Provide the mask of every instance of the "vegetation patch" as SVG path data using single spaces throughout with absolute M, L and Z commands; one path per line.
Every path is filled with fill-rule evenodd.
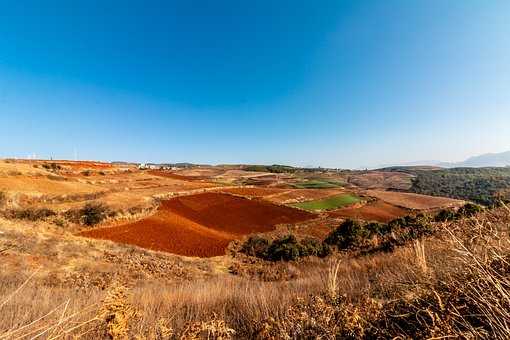
M 351 194 L 343 194 L 319 200 L 305 202 L 295 203 L 291 206 L 310 211 L 317 211 L 330 210 L 339 208 L 357 203 L 361 201 L 361 198 Z
M 449 209 L 444 209 L 438 212 L 438 213 L 435 217 L 435 222 L 441 222 L 454 221 L 466 217 L 471 217 L 483 211 L 484 208 L 476 204 L 471 203 L 467 203 L 456 211 Z
M 269 240 L 259 236 L 252 236 L 242 246 L 241 251 L 247 255 L 256 257 L 271 261 L 292 261 L 302 257 L 312 256 L 325 257 L 330 254 L 330 247 L 326 244 L 317 239 L 311 238 L 306 238 L 299 240 L 293 235 L 289 235 L 273 240 Z
M 413 179 L 413 183 L 410 191 L 416 193 L 437 196 L 441 196 L 454 198 L 468 200 L 485 205 L 494 205 L 501 199 L 505 200 L 510 198 L 508 190 L 510 187 L 510 168 L 456 168 L 454 169 L 449 169 L 426 171 L 414 171 L 416 178 Z
M 100 223 L 108 217 L 112 217 L 116 214 L 104 205 L 100 203 L 87 203 L 83 208 L 77 209 L 69 210 L 65 212 L 65 217 L 70 221 L 74 223 L 79 223 L 88 226 L 92 226 Z
M 25 209 L 14 209 L 8 210 L 4 212 L 4 217 L 12 219 L 18 219 L 34 221 L 42 220 L 56 215 L 55 211 L 45 208 L 29 208 Z
M 0 191 L 0 208 L 2 207 L 6 204 L 7 200 L 7 195 L 4 193 L 6 192 Z
M 293 173 L 300 169 L 291 166 L 281 165 L 276 164 L 274 165 L 252 165 L 248 166 L 243 170 L 250 171 L 260 172 L 281 173 Z
M 416 216 L 407 216 L 393 220 L 387 224 L 377 223 L 362 223 L 352 220 L 348 220 L 344 222 L 336 229 L 328 235 L 324 242 L 332 246 L 336 246 L 340 250 L 361 250 L 365 252 L 382 251 L 391 251 L 396 246 L 404 245 L 409 241 L 434 233 L 434 229 L 428 216 L 424 215 L 418 215 Z
M 292 184 L 293 187 L 299 189 L 318 189 L 337 188 L 342 187 L 346 184 L 344 182 L 336 180 L 330 180 L 318 179 L 316 180 L 312 180 L 295 183 Z
M 62 169 L 62 167 L 58 164 L 53 162 L 51 163 L 45 163 L 41 166 L 45 169 L 51 171 L 57 171 Z

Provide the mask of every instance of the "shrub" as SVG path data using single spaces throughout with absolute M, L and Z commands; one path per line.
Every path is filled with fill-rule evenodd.
M 87 203 L 83 208 L 76 210 L 69 210 L 65 213 L 65 217 L 72 222 L 76 223 L 80 223 L 87 226 L 92 226 L 97 224 L 101 222 L 105 219 L 113 214 L 107 207 L 100 203 Z
M 362 241 L 370 236 L 370 232 L 356 221 L 350 220 L 346 220 L 326 238 L 324 242 L 329 245 L 334 245 L 341 249 L 345 249 L 353 247 L 358 246 L 362 243 Z
M 453 211 L 449 209 L 444 209 L 440 211 L 439 212 L 435 217 L 434 220 L 436 222 L 440 222 L 453 221 L 457 219 L 457 214 Z
M 56 163 L 53 162 L 49 164 L 45 163 L 41 166 L 47 170 L 56 171 L 63 169 L 62 168 L 62 167 Z
M 294 235 L 289 235 L 279 239 L 274 240 L 269 247 L 267 253 L 267 259 L 273 261 L 283 260 L 286 261 L 291 261 L 297 259 L 301 254 L 300 250 L 300 246 L 297 240 Z
M 241 251 L 248 255 L 257 257 L 262 258 L 266 258 L 268 249 L 270 244 L 269 240 L 259 236 L 251 236 L 243 245 Z
M 242 246 L 241 251 L 247 255 L 256 257 L 271 261 L 292 261 L 302 257 L 313 256 L 324 257 L 330 254 L 330 247 L 319 240 L 312 238 L 306 238 L 300 241 L 293 235 L 288 235 L 281 238 L 276 239 L 272 241 L 259 236 L 252 236 Z
M 301 252 L 300 256 L 315 256 L 323 258 L 330 255 L 331 251 L 330 247 L 326 244 L 317 239 L 313 238 L 306 238 L 301 241 L 301 248 L 300 252 Z
M 6 212 L 5 215 L 8 218 L 35 221 L 41 220 L 56 215 L 55 211 L 45 208 L 29 208 L 25 209 L 13 209 Z
M 428 216 L 421 214 L 416 216 L 408 216 L 396 219 L 387 224 L 375 223 L 360 224 L 359 222 L 351 220 L 346 221 L 328 235 L 324 242 L 329 245 L 336 246 L 339 250 L 356 249 L 362 249 L 366 251 L 384 250 L 388 251 L 393 249 L 396 245 L 402 245 L 409 241 L 422 237 L 422 236 L 432 234 L 434 230 L 429 220 Z
M 91 226 L 99 223 L 103 221 L 107 216 L 107 208 L 100 204 L 87 204 L 80 211 L 81 218 L 81 222 L 87 226 Z
M 459 209 L 457 213 L 459 216 L 460 217 L 469 217 L 473 216 L 482 211 L 483 211 L 483 208 L 480 206 L 476 204 L 470 203 L 466 203 L 464 206 Z
M 6 192 L 0 191 L 0 207 L 4 206 L 6 204 L 7 200 L 7 195 L 4 193 Z

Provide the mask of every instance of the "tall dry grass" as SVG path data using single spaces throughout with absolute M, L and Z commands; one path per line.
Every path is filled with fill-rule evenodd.
M 37 335 L 41 338 L 57 338 L 74 334 L 86 339 L 135 337 L 148 339 L 249 338 L 298 339 L 303 338 L 471 338 L 510 339 L 510 242 L 509 237 L 510 211 L 504 207 L 472 218 L 438 226 L 444 231 L 437 236 L 421 240 L 390 253 L 382 253 L 352 258 L 346 254 L 318 263 L 297 279 L 285 282 L 261 282 L 229 275 L 182 283 L 148 282 L 131 287 L 121 286 L 107 292 L 96 290 L 74 290 L 55 287 L 42 287 L 37 284 L 37 272 L 32 278 L 9 284 L 4 282 L 0 286 L 0 339 L 17 338 L 19 334 L 29 338 Z

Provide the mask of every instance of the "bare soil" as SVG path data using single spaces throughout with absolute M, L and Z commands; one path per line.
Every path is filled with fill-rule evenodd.
M 406 209 L 395 206 L 379 200 L 361 205 L 356 205 L 351 207 L 347 207 L 329 212 L 328 215 L 333 217 L 337 217 L 359 219 L 367 221 L 375 221 L 385 223 L 402 216 L 408 215 L 410 211 Z
M 438 197 L 416 194 L 410 193 L 374 190 L 368 190 L 365 195 L 374 197 L 390 204 L 400 207 L 409 209 L 422 210 L 444 208 L 460 206 L 464 204 L 464 201 L 442 197 Z
M 277 224 L 296 223 L 315 218 L 314 214 L 282 206 L 278 206 L 267 202 L 247 199 L 226 194 L 209 193 L 178 197 L 163 202 L 156 214 L 136 222 L 114 227 L 97 229 L 83 232 L 79 235 L 95 238 L 136 245 L 147 249 L 163 251 L 188 256 L 208 257 L 224 255 L 229 242 L 247 234 L 271 231 Z

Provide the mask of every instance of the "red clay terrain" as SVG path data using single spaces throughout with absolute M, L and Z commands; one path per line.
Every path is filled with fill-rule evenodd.
M 359 219 L 367 221 L 374 221 L 386 223 L 392 220 L 409 214 L 409 210 L 398 207 L 379 200 L 368 203 L 360 207 L 356 206 L 348 207 L 332 211 L 328 213 L 330 216 L 337 217 Z
M 307 212 L 258 200 L 251 200 L 226 194 L 212 193 L 205 193 L 196 195 L 178 197 L 163 202 L 155 214 L 142 220 L 124 225 L 98 229 L 83 232 L 79 235 L 95 238 L 111 240 L 116 242 L 136 245 L 144 248 L 188 256 L 208 257 L 224 255 L 229 242 L 247 234 L 271 231 L 278 224 L 287 223 L 291 224 L 312 219 L 315 215 Z

